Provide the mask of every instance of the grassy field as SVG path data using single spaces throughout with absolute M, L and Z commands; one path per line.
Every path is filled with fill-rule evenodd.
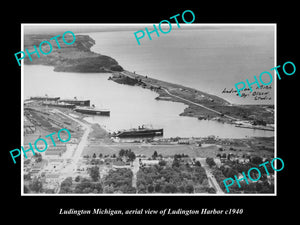
M 226 153 L 226 154 L 230 153 L 237 154 L 236 150 L 229 150 L 229 146 L 222 151 L 219 150 L 220 146 L 216 145 L 212 145 L 204 147 L 198 147 L 194 145 L 147 145 L 139 144 L 117 143 L 119 144 L 97 145 L 92 145 L 86 146 L 81 156 L 87 155 L 91 156 L 95 153 L 97 156 L 101 153 L 103 155 L 111 155 L 115 154 L 118 155 L 118 152 L 122 149 L 130 149 L 137 155 L 144 155 L 147 157 L 151 157 L 155 150 L 158 154 L 162 154 L 164 157 L 173 156 L 176 154 L 183 154 L 188 155 L 193 158 L 198 157 L 202 158 L 211 157 L 215 157 L 219 153 Z M 245 148 L 238 152 L 238 155 L 242 155 L 244 153 L 249 152 L 249 148 Z
M 189 156 L 193 158 L 197 157 L 204 158 L 211 157 L 215 157 L 219 154 L 226 154 L 226 155 L 230 153 L 241 157 L 244 155 L 255 155 L 263 157 L 274 157 L 274 139 L 270 138 L 252 138 L 252 139 L 240 141 L 234 140 L 229 144 L 203 144 L 200 148 L 194 144 L 184 145 L 186 144 L 152 144 L 130 143 L 114 143 L 112 142 L 108 143 L 93 142 L 88 146 L 86 146 L 81 156 L 87 155 L 91 156 L 95 153 L 97 156 L 101 153 L 103 155 L 111 155 L 115 154 L 118 155 L 118 152 L 122 149 L 130 149 L 137 155 L 144 155 L 147 157 L 151 157 L 155 151 L 159 154 L 163 155 L 164 157 L 173 156 L 176 154 L 184 154 Z

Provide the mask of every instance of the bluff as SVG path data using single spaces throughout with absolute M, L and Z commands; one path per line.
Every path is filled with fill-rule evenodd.
M 61 35 L 57 40 L 60 44 L 60 50 L 54 40 L 51 41 L 52 45 L 52 52 L 47 55 L 40 54 L 40 58 L 35 54 L 31 54 L 32 61 L 29 60 L 29 57 L 25 57 L 24 63 L 28 65 L 41 65 L 54 66 L 54 71 L 61 72 L 79 72 L 83 73 L 115 71 L 123 71 L 123 69 L 116 60 L 108 56 L 102 55 L 91 51 L 90 48 L 96 43 L 93 39 L 87 35 L 76 35 L 76 41 L 71 45 L 67 45 L 63 43 Z M 24 49 L 28 49 L 29 52 L 34 52 L 34 45 L 38 48 L 40 43 L 53 37 L 53 35 L 43 34 L 37 35 L 24 35 Z M 43 45 L 43 51 L 45 52 L 49 51 L 49 45 Z M 67 39 L 66 37 L 67 42 L 71 42 Z

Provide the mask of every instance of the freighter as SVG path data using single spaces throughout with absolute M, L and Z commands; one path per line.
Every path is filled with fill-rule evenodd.
M 77 107 L 74 109 L 77 113 L 78 112 L 86 114 L 98 115 L 105 116 L 110 116 L 110 110 L 106 109 L 98 109 L 94 107 L 94 104 L 93 107 Z
M 48 97 L 47 95 L 45 96 L 40 96 L 30 97 L 31 100 L 48 101 L 56 101 L 60 99 L 60 97 Z
M 141 128 L 140 126 L 136 129 L 132 129 L 120 131 L 116 132 L 118 133 L 113 133 L 112 136 L 115 137 L 123 138 L 132 137 L 148 137 L 159 136 L 163 136 L 163 129 L 157 129 L 147 128 L 143 125 Z
M 60 99 L 59 102 L 63 102 L 76 105 L 81 106 L 90 106 L 90 100 L 78 100 L 75 96 L 74 99 Z
M 41 103 L 43 104 L 42 105 L 55 107 L 70 108 L 72 109 L 76 107 L 74 106 L 76 105 L 62 102 L 52 101 L 45 101 Z

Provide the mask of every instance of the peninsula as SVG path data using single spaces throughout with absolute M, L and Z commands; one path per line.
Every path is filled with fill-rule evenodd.
M 35 53 L 30 56 L 33 58 L 31 62 L 27 56 L 24 60 L 24 63 L 28 65 L 41 65 L 54 66 L 54 71 L 61 72 L 78 72 L 82 73 L 101 72 L 107 72 L 107 70 L 114 71 L 123 71 L 123 69 L 116 60 L 108 56 L 102 55 L 91 51 L 90 48 L 96 43 L 93 39 L 87 35 L 76 35 L 76 40 L 74 44 L 70 45 L 61 44 L 61 49 L 58 49 L 57 45 L 53 45 L 53 49 L 50 55 L 41 55 L 39 59 Z M 34 45 L 39 46 L 40 43 L 45 40 L 49 40 L 54 35 L 46 34 L 39 34 L 37 35 L 29 34 L 24 36 L 24 49 L 28 49 L 29 52 L 34 52 Z M 61 36 L 57 38 L 60 43 L 63 43 Z M 47 49 L 44 50 L 47 52 Z M 69 41 L 67 37 L 67 41 Z
M 188 107 L 179 115 L 186 116 L 195 117 L 201 120 L 216 120 L 220 122 L 234 123 L 238 126 L 246 128 L 269 130 L 274 130 L 273 126 L 274 122 L 274 105 L 234 105 L 223 99 L 217 96 L 213 95 L 191 88 L 180 85 L 167 82 L 123 70 L 116 60 L 108 56 L 93 52 L 90 48 L 95 44 L 95 40 L 87 35 L 77 35 L 75 43 L 71 45 L 61 45 L 61 49 L 58 49 L 56 45 L 53 45 L 53 50 L 51 54 L 47 55 L 42 55 L 39 59 L 36 54 L 32 54 L 32 62 L 26 56 L 24 63 L 30 65 L 43 65 L 54 66 L 54 71 L 61 72 L 72 72 L 89 73 L 94 72 L 113 73 L 109 79 L 121 84 L 141 86 L 143 88 L 149 89 L 158 93 L 157 100 L 171 101 L 185 103 Z M 42 41 L 51 39 L 52 35 L 48 34 L 39 34 L 37 35 L 25 35 L 24 42 L 24 48 L 28 48 L 29 52 L 34 52 L 33 45 L 38 46 Z M 57 40 L 62 43 L 61 37 Z
M 274 105 L 234 105 L 223 99 L 217 96 L 213 95 L 191 88 L 180 85 L 167 82 L 134 73 L 125 70 L 121 72 L 113 72 L 111 77 L 109 79 L 121 84 L 141 86 L 143 88 L 149 89 L 156 92 L 159 96 L 155 99 L 160 100 L 179 102 L 186 104 L 188 107 L 179 115 L 185 116 L 196 117 L 200 120 L 205 119 L 212 119 L 220 122 L 233 123 L 240 127 L 267 130 L 274 130 L 272 126 L 274 122 Z

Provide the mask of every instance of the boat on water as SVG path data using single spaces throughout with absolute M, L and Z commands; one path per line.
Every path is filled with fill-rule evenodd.
M 46 106 L 55 107 L 68 108 L 72 109 L 76 107 L 74 106 L 76 105 L 62 102 L 52 101 L 44 101 L 43 100 L 42 105 Z
M 163 136 L 163 129 L 155 129 L 146 127 L 145 128 L 143 124 L 141 127 L 125 130 L 119 131 L 116 134 L 115 131 L 112 135 L 112 137 L 126 138 L 135 137 L 150 137 L 159 136 Z
M 74 110 L 74 111 L 86 114 L 98 115 L 105 116 L 110 116 L 110 110 L 106 109 L 101 109 L 95 108 L 94 104 L 92 107 L 76 107 Z
M 48 97 L 47 95 L 45 96 L 36 96 L 30 97 L 30 100 L 47 101 L 56 101 L 60 99 L 60 97 Z
M 73 98 L 75 99 L 60 99 L 59 102 L 62 102 L 72 104 L 79 106 L 90 106 L 90 100 L 80 100 L 75 97 Z

